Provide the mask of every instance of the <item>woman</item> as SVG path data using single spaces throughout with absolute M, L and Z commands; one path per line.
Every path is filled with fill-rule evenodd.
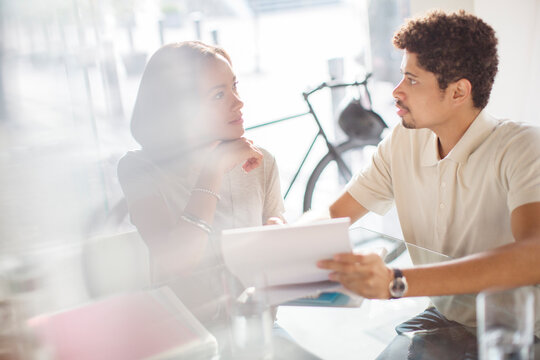
M 119 179 L 127 201 L 131 221 L 137 228 L 150 249 L 153 278 L 156 282 L 167 281 L 186 304 L 196 313 L 205 308 L 215 308 L 206 301 L 215 297 L 216 274 L 206 270 L 214 268 L 218 257 L 216 239 L 222 229 L 253 226 L 283 221 L 283 206 L 277 168 L 273 157 L 244 137 L 242 111 L 243 104 L 238 95 L 236 78 L 232 70 L 229 55 L 222 49 L 199 42 L 191 41 L 168 45 L 161 48 L 149 60 L 141 81 L 131 121 L 131 134 L 141 146 L 140 150 L 128 152 L 120 161 L 118 168 Z

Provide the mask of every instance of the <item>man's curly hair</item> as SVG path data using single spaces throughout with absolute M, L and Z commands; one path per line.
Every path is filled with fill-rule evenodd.
M 497 39 L 493 28 L 478 18 L 461 10 L 456 13 L 447 14 L 441 11 L 433 11 L 422 17 L 410 20 L 397 31 L 393 38 L 393 46 L 416 54 L 420 66 L 436 75 L 440 89 L 445 90 L 449 84 L 463 78 L 468 79 L 472 85 L 472 98 L 474 106 L 481 109 L 487 105 L 494 80 L 498 68 Z

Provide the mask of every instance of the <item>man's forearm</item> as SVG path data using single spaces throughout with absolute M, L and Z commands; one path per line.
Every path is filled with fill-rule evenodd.
M 491 287 L 515 287 L 540 283 L 540 267 L 538 263 L 540 256 L 540 238 L 526 239 L 485 252 L 446 262 L 429 265 L 424 265 L 402 270 L 408 281 L 409 287 L 406 296 L 434 296 L 456 294 L 475 293 Z
M 329 208 L 329 214 L 332 218 L 349 217 L 351 220 L 351 225 L 355 222 L 360 218 L 368 213 L 368 210 L 355 200 L 348 192 L 344 192 Z

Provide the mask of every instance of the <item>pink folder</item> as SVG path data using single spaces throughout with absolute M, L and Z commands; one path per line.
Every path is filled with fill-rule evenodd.
M 156 290 L 119 295 L 73 309 L 49 315 L 43 315 L 32 319 L 28 322 L 43 342 L 52 349 L 57 360 L 83 360 L 89 359 L 111 360 L 157 358 L 190 358 L 194 356 L 210 356 L 217 352 L 217 343 L 211 334 L 201 325 L 167 287 Z

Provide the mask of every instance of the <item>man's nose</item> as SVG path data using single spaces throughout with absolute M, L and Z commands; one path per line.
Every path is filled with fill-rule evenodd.
M 401 80 L 396 86 L 393 90 L 392 93 L 393 98 L 400 100 L 403 100 L 404 96 L 402 89 L 403 80 Z

